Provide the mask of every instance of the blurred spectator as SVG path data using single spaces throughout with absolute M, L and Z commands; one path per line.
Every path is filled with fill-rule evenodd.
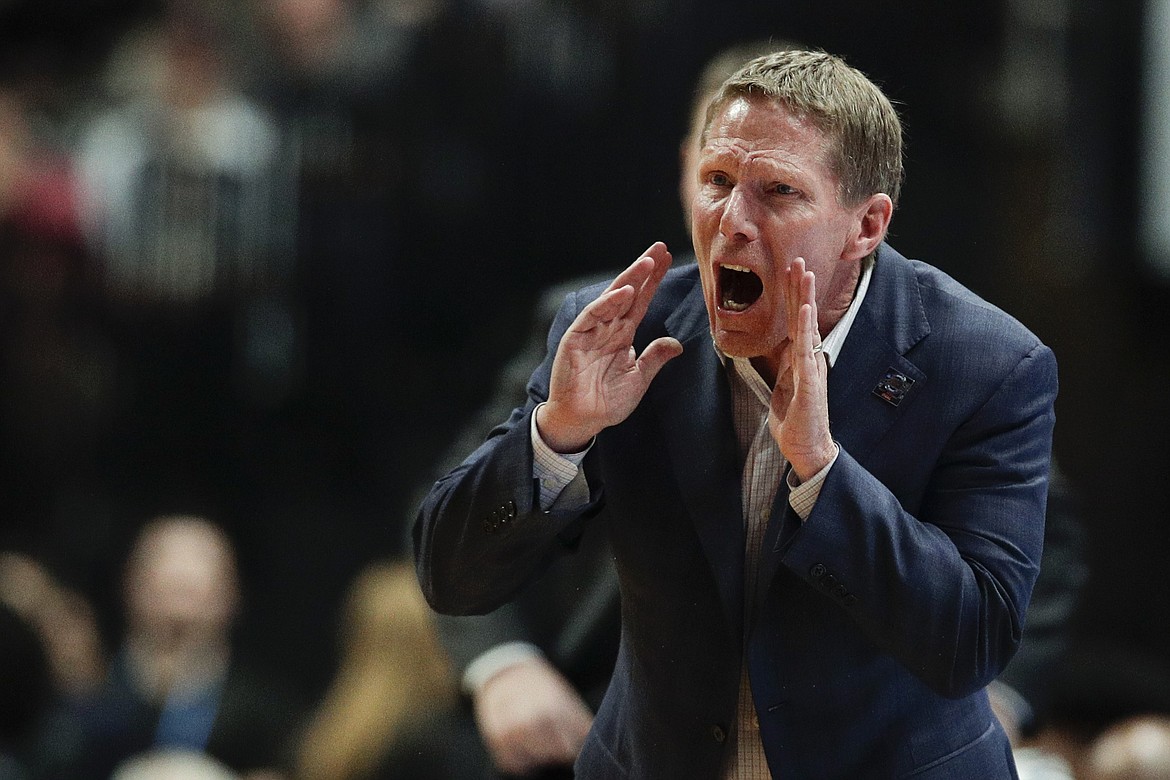
M 238 531 L 245 558 L 271 538 L 278 517 L 298 531 L 307 524 L 274 499 L 296 481 L 317 487 L 307 476 L 321 471 L 287 413 L 303 387 L 304 337 L 296 256 L 297 202 L 295 162 L 285 155 L 282 127 L 271 109 L 245 91 L 236 50 L 244 12 L 241 7 L 204 0 L 164 0 L 142 23 L 124 29 L 104 67 L 95 105 L 78 127 L 75 160 L 81 184 L 80 208 L 88 247 L 100 257 L 100 283 L 110 336 L 117 354 L 116 415 L 95 462 L 101 484 L 111 493 L 108 537 L 125 544 L 136 519 L 188 506 L 211 511 L 234 529 L 238 517 L 250 518 Z M 295 614 L 270 605 L 279 578 L 260 576 L 248 586 L 264 609 L 241 627 L 241 649 L 270 658 L 293 631 L 269 633 L 272 624 L 304 627 Z M 117 605 L 102 601 L 111 588 L 96 588 L 94 597 L 104 616 L 116 616 Z M 329 514 L 302 494 L 289 501 L 321 516 Z M 308 545 L 279 552 L 303 564 Z M 294 669 L 302 647 L 279 659 Z M 111 581 L 118 576 L 108 561 L 102 573 Z
M 97 689 L 105 675 L 105 656 L 98 624 L 93 608 L 82 594 L 64 584 L 42 563 L 22 552 L 0 552 L 0 602 L 21 616 L 37 633 L 44 649 L 53 686 L 58 696 L 83 697 Z
M 456 693 L 447 656 L 438 642 L 412 567 L 403 562 L 368 567 L 352 584 L 343 617 L 340 661 L 335 679 L 310 722 L 299 750 L 297 773 L 298 780 L 365 780 L 376 777 L 446 780 L 462 776 L 457 767 L 470 759 L 458 746 L 442 740 L 423 752 L 434 718 L 451 707 Z
M 109 780 L 241 780 L 241 776 L 204 754 L 195 752 L 180 750 L 156 750 L 131 758 L 119 764 Z
M 1149 715 L 1131 718 L 1112 726 L 1096 739 L 1087 756 L 1083 773 L 1079 776 L 1081 780 L 1170 780 L 1170 716 Z
M 125 574 L 126 631 L 106 681 L 97 695 L 76 704 L 72 727 L 81 733 L 75 755 L 57 756 L 47 773 L 74 778 L 106 778 L 120 761 L 154 747 L 173 747 L 205 752 L 238 772 L 287 771 L 300 713 L 296 697 L 266 674 L 242 667 L 232 652 L 231 630 L 240 601 L 234 552 L 230 540 L 211 522 L 197 517 L 161 517 L 143 527 L 127 563 Z
M 694 79 L 705 63 L 719 52 L 741 41 L 745 30 L 760 38 L 789 36 L 783 24 L 788 6 L 729 0 L 716 7 L 705 0 L 471 0 L 498 23 L 504 47 L 504 103 L 498 107 L 508 120 L 501 163 L 506 174 L 495 186 L 516 206 L 504 218 L 520 240 L 509 266 L 517 270 L 508 292 L 526 315 L 543 289 L 572 277 L 608 271 L 642 239 L 635 229 L 655 224 L 674 248 L 689 243 L 667 181 L 678 162 L 679 128 L 686 126 Z M 525 319 L 500 322 L 506 333 L 525 327 Z M 591 171 L 605 171 L 607 175 L 583 175 Z M 715 21 L 735 18 L 735 25 Z
M 123 36 L 106 71 L 107 90 L 115 102 L 84 130 L 78 157 L 83 186 L 83 215 L 88 237 L 106 259 L 105 281 L 115 299 L 146 304 L 161 303 L 181 308 L 205 303 L 216 295 L 276 282 L 286 273 L 291 239 L 287 212 L 292 200 L 278 165 L 278 129 L 262 107 L 246 99 L 233 80 L 220 27 L 227 22 L 211 12 L 212 4 L 200 2 L 173 3 L 161 20 Z
M 267 112 L 238 89 L 225 49 L 230 13 L 213 2 L 165 2 L 161 15 L 123 34 L 105 69 L 103 94 L 107 100 L 80 129 L 76 163 L 80 184 L 80 212 L 89 248 L 101 258 L 101 281 L 119 360 L 119 417 L 104 454 L 104 479 L 122 486 L 119 496 L 128 515 L 154 512 L 161 499 L 200 497 L 222 503 L 239 481 L 239 447 L 233 432 L 243 439 L 250 430 L 245 414 L 277 404 L 290 393 L 296 380 L 298 339 L 293 308 L 292 215 L 294 196 L 279 150 L 278 126 Z
M 338 490 L 357 495 L 370 518 L 402 514 L 405 494 L 459 423 L 457 414 L 483 391 L 473 380 L 476 368 L 489 365 L 477 351 L 486 335 L 454 301 L 472 293 L 507 292 L 511 240 L 498 191 L 503 91 L 497 26 L 471 4 L 413 0 L 255 0 L 248 4 L 256 38 L 245 56 L 249 91 L 273 111 L 283 130 L 283 155 L 294 164 L 297 177 L 297 252 L 305 337 L 305 422 L 317 441 L 338 442 L 325 465 Z M 372 533 L 361 540 L 370 546 L 385 538 Z
M 26 723 L 31 735 L 28 747 L 29 764 L 36 776 L 52 780 L 57 776 L 56 770 L 84 747 L 84 726 L 81 715 L 101 687 L 107 673 L 105 648 L 95 611 L 83 594 L 64 582 L 43 562 L 23 552 L 0 552 L 0 604 L 14 611 L 35 633 L 44 653 L 48 676 L 49 689 L 43 712 Z

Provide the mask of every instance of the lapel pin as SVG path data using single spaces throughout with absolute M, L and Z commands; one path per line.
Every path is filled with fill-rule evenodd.
M 899 405 L 916 381 L 910 378 L 891 367 L 887 369 L 886 374 L 873 389 L 873 394 L 895 407 Z

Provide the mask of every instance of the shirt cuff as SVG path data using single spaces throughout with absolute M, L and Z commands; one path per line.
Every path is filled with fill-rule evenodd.
M 789 469 L 787 479 L 789 490 L 789 503 L 792 508 L 802 520 L 807 520 L 813 509 L 818 498 L 825 479 L 840 453 L 839 443 L 834 442 L 836 451 L 831 461 L 807 481 L 800 483 L 794 471 Z
M 537 414 L 535 409 L 531 417 L 530 434 L 534 454 L 533 465 L 533 475 L 540 487 L 540 507 L 543 511 L 551 508 L 569 485 L 579 479 L 580 465 L 592 444 L 581 452 L 564 454 L 553 451 L 540 435 L 536 421 Z M 587 487 L 584 501 L 588 500 Z
M 461 681 L 463 692 L 473 697 L 491 677 L 511 666 L 543 655 L 535 645 L 521 641 L 514 641 L 498 645 L 477 656 L 465 669 Z

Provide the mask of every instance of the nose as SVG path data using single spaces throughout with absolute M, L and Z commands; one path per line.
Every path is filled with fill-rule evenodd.
M 755 212 L 755 204 L 750 194 L 739 186 L 735 186 L 732 190 L 726 201 L 720 221 L 720 232 L 728 239 L 735 241 L 752 242 L 758 237 L 758 229 Z

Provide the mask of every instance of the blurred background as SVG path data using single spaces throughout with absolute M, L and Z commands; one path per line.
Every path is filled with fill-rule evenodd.
M 198 514 L 224 529 L 237 556 L 240 596 L 232 638 L 235 654 L 279 680 L 307 707 L 320 700 L 337 671 L 345 593 L 370 564 L 406 558 L 414 502 L 450 443 L 488 396 L 499 367 L 522 345 L 540 291 L 559 281 L 621 266 L 659 238 L 680 254 L 690 250 L 676 191 L 692 84 L 704 62 L 730 44 L 772 38 L 826 48 L 868 73 L 898 104 L 907 128 L 907 181 L 890 240 L 902 253 L 935 264 L 1023 321 L 1055 350 L 1062 370 L 1055 453 L 1082 501 L 1090 573 L 1076 621 L 1065 702 L 1070 709 L 1117 696 L 1121 707 L 1161 708 L 1170 703 L 1170 534 L 1166 513 L 1170 500 L 1170 350 L 1170 2 L 1163 0 L 788 1 L 593 0 L 0 0 L 0 549 L 31 563 L 91 616 L 102 659 L 112 656 L 129 629 L 122 579 L 132 545 L 149 519 Z M 16 602 L 33 586 L 17 576 L 8 586 Z M 1100 682 L 1102 668 L 1134 674 Z

